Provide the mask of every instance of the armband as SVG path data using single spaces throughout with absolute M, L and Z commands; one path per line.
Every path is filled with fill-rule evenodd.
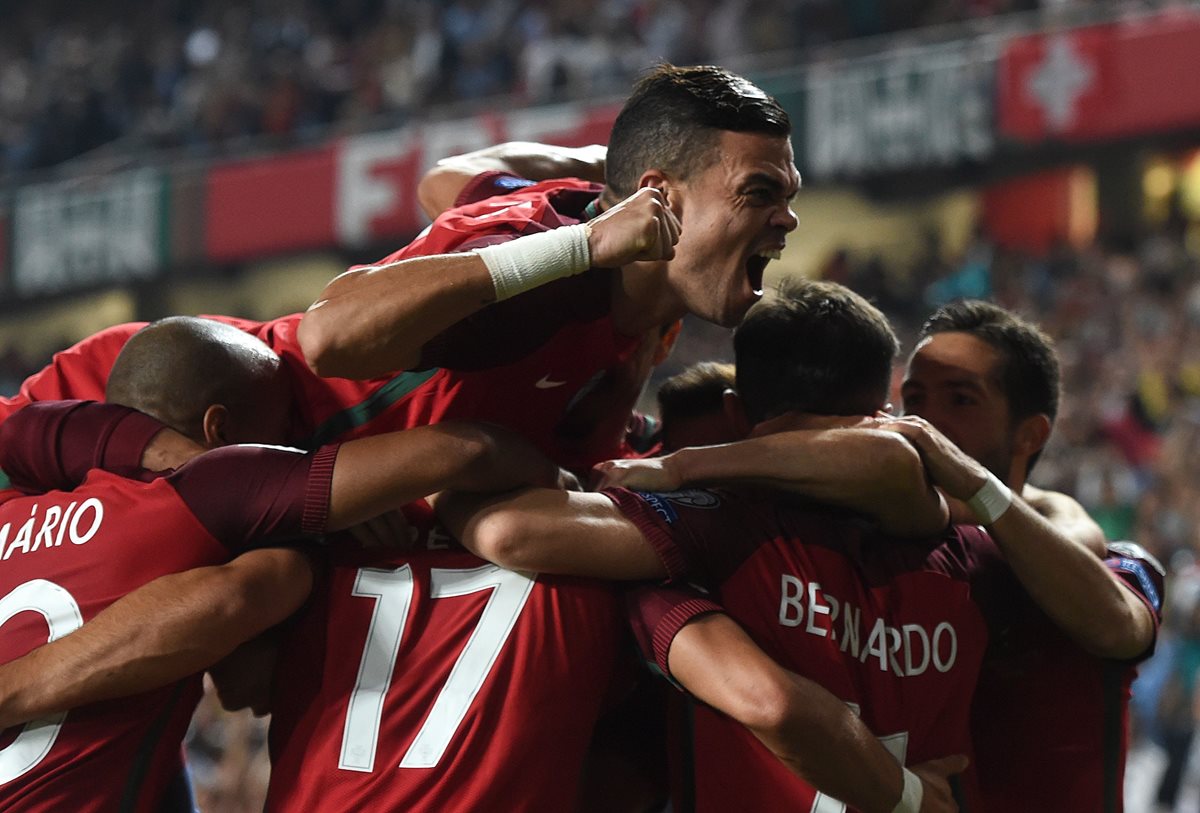
M 981 523 L 986 526 L 993 524 L 1008 510 L 1013 501 L 1012 491 L 992 473 L 988 471 L 987 479 L 983 485 L 972 497 L 967 500 L 968 505 Z
M 587 224 L 580 224 L 556 228 L 546 232 L 523 236 L 517 239 L 481 248 L 475 250 L 487 267 L 494 286 L 497 301 L 503 300 L 555 280 L 585 272 L 591 264 Z
M 904 786 L 900 800 L 893 809 L 892 813 L 919 813 L 923 797 L 923 787 L 920 777 L 908 769 L 903 767 Z

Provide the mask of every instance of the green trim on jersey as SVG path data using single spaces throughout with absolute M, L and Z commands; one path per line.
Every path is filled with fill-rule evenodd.
M 385 411 L 398 401 L 432 378 L 441 370 L 435 367 L 428 370 L 400 373 L 366 399 L 337 413 L 322 423 L 307 440 L 302 443 L 303 448 L 313 450 L 329 442 L 354 428 L 364 425 Z
M 11 487 L 11 481 L 7 474 L 0 468 L 0 489 L 6 489 Z

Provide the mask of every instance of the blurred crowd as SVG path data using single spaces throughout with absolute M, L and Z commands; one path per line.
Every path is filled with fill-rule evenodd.
M 625 91 L 631 74 L 657 60 L 724 63 L 739 55 L 802 49 L 837 40 L 983 16 L 1039 5 L 1035 0 L 611 0 L 257 0 L 116 0 L 99 4 L 81 0 L 5 3 L 5 23 L 0 28 L 0 175 L 53 166 L 114 143 L 123 151 L 181 147 L 203 156 L 239 146 L 250 136 L 287 144 L 327 135 L 331 127 L 350 129 L 398 125 L 433 106 L 512 94 L 525 104 Z

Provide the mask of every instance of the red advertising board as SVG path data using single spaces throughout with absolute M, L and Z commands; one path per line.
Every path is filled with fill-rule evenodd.
M 317 150 L 214 166 L 205 182 L 205 252 L 210 261 L 227 262 L 337 245 L 362 246 L 392 239 L 408 239 L 427 223 L 417 203 L 416 187 L 424 170 L 440 158 L 510 140 L 532 140 L 572 146 L 606 142 L 620 105 L 575 105 L 513 111 L 507 114 L 486 113 L 469 119 L 434 123 L 391 131 L 346 137 Z
M 1194 69 L 1196 54 L 1200 52 L 1200 16 L 1184 9 L 1149 18 L 1018 38 L 1007 45 L 1000 62 L 998 116 L 1001 134 L 1024 141 L 1097 141 L 1200 126 L 1200 72 Z
M 319 149 L 258 160 L 250 160 L 215 166 L 210 170 L 206 183 L 205 218 L 205 246 L 208 259 L 219 262 L 229 262 L 282 253 L 334 245 L 334 151 L 331 146 Z

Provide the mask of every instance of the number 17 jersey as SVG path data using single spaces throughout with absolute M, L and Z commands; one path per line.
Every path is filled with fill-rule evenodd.
M 576 807 L 581 769 L 595 722 L 635 659 L 621 656 L 630 613 L 653 637 L 667 641 L 692 618 L 715 607 L 682 595 L 658 608 L 626 608 L 621 588 L 599 581 L 509 572 L 463 551 L 417 504 L 406 509 L 420 543 L 418 552 L 341 551 L 286 637 L 277 668 L 270 739 L 272 771 L 267 803 L 268 811 L 319 810 L 324 813 L 378 810 L 433 813 L 569 811 Z

